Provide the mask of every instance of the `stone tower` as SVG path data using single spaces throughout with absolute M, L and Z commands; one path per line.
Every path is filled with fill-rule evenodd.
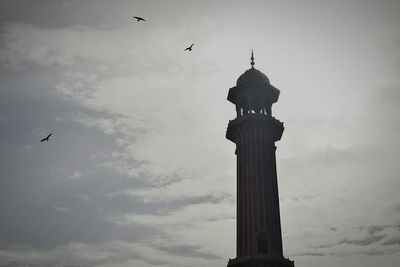
M 277 177 L 275 153 L 276 149 L 275 142 L 281 139 L 284 128 L 283 123 L 273 117 L 271 110 L 272 104 L 277 102 L 280 91 L 270 84 L 268 77 L 260 71 L 254 68 L 254 57 L 252 51 L 251 58 L 251 68 L 244 72 L 238 79 L 235 87 L 230 88 L 227 100 L 236 105 L 237 117 L 229 122 L 226 134 L 226 138 L 235 143 L 236 147 L 235 153 L 237 157 L 237 233 L 236 258 L 229 260 L 228 267 L 294 267 L 294 262 L 283 257 Z

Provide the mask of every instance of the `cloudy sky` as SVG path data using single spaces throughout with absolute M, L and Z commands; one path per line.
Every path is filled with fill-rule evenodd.
M 250 46 L 255 52 L 255 67 L 268 75 L 272 84 L 281 90 L 280 98 L 273 108 L 273 115 L 285 123 L 285 131 L 281 141 L 277 143 L 277 156 L 284 252 L 299 267 L 369 266 L 394 267 L 400 260 L 400 140 L 400 15 L 399 1 L 96 1 L 42 1 L 0 0 L 0 266 L 143 267 L 225 266 L 229 258 L 235 258 L 235 165 L 234 144 L 225 139 L 226 124 L 236 116 L 234 106 L 226 100 L 229 88 L 235 85 L 237 77 L 249 68 Z M 134 21 L 131 16 L 142 16 L 149 20 L 145 24 Z M 38 142 L 50 132 L 54 134 L 46 144 Z M 192 53 L 182 50 L 195 42 Z

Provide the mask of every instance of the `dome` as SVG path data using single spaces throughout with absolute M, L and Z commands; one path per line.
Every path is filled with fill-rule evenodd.
M 246 83 L 250 83 L 257 82 L 266 83 L 270 84 L 269 78 L 263 73 L 260 71 L 252 67 L 243 73 L 238 79 L 236 84 L 237 86 L 242 85 Z

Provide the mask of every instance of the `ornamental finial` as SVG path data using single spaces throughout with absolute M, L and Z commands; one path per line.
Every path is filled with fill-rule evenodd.
M 254 63 L 255 65 L 254 60 L 254 56 L 253 51 L 252 49 L 251 58 L 251 65 L 253 69 L 254 67 Z

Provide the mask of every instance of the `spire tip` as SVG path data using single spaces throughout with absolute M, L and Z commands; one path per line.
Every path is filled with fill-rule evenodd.
M 251 67 L 254 68 L 254 63 L 255 65 L 254 60 L 254 54 L 252 49 L 251 58 Z

